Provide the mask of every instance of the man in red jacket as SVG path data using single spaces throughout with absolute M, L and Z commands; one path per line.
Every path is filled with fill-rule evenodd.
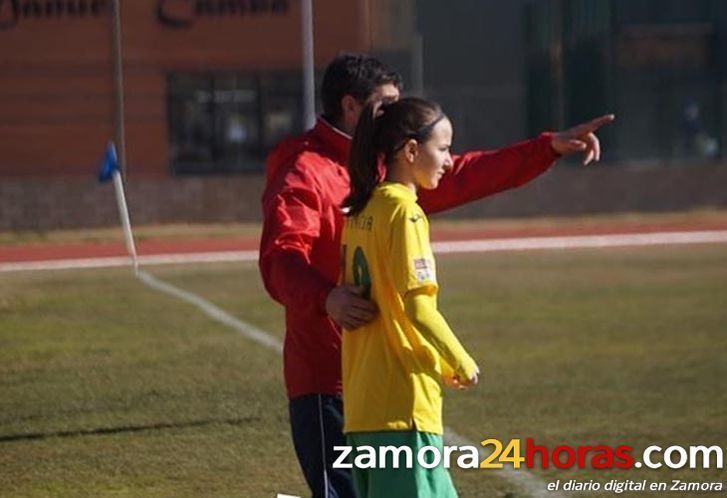
M 354 329 L 376 316 L 376 306 L 361 296 L 362 289 L 349 286 L 337 286 L 340 265 L 339 246 L 343 223 L 340 207 L 349 190 L 349 178 L 346 166 L 353 133 L 362 109 L 368 102 L 397 100 L 401 77 L 376 59 L 363 55 L 338 56 L 327 68 L 322 82 L 321 95 L 324 112 L 313 128 L 299 137 L 285 140 L 270 154 L 266 167 L 267 182 L 262 201 L 264 221 L 259 264 L 265 287 L 272 297 L 285 307 L 286 332 L 284 347 L 284 370 L 293 440 L 297 456 L 314 497 L 354 498 L 350 472 L 331 467 L 337 456 L 332 447 L 346 444 L 342 431 L 341 368 L 341 328 Z M 600 158 L 599 142 L 593 132 L 614 117 L 605 116 L 559 133 L 544 133 L 534 139 L 493 151 L 473 151 L 454 157 L 454 168 L 442 178 L 436 192 L 420 191 L 419 202 L 426 212 L 435 213 L 526 183 L 548 169 L 560 155 L 582 152 L 585 164 Z

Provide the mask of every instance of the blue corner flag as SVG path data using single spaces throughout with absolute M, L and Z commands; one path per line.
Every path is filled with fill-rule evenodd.
M 111 180 L 113 176 L 113 172 L 119 170 L 119 166 L 115 146 L 113 142 L 109 142 L 106 149 L 99 171 L 98 180 L 101 184 Z

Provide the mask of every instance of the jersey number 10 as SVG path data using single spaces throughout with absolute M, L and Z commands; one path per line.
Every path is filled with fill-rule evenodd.
M 354 251 L 353 256 L 353 279 L 355 286 L 364 286 L 364 297 L 370 300 L 371 281 L 369 269 L 367 261 L 361 246 L 357 246 Z M 343 244 L 342 247 L 342 266 L 341 271 L 345 280 L 346 271 L 347 249 L 347 245 Z

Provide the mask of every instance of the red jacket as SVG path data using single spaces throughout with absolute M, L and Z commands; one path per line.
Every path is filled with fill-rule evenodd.
M 325 313 L 325 299 L 338 280 L 340 260 L 339 247 L 343 223 L 340 207 L 349 190 L 349 177 L 346 167 L 351 139 L 320 118 L 314 128 L 301 136 L 283 141 L 270 155 L 267 162 L 267 184 L 262 198 L 264 223 L 261 241 L 259 266 L 266 289 L 274 299 L 285 306 L 286 328 L 284 348 L 284 374 L 289 398 L 309 394 L 337 394 L 341 392 L 341 331 Z M 454 158 L 454 168 L 445 174 L 436 190 L 418 192 L 418 202 L 428 214 L 444 210 L 526 183 L 550 167 L 557 157 L 550 146 L 550 134 L 544 133 L 537 138 L 498 150 L 469 152 Z

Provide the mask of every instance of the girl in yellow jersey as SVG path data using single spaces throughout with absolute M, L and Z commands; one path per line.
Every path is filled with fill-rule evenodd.
M 442 450 L 442 382 L 461 388 L 477 383 L 479 370 L 475 362 L 465 350 L 437 309 L 437 284 L 435 263 L 430 245 L 428 220 L 417 202 L 417 189 L 435 189 L 442 176 L 453 164 L 450 152 L 453 126 L 437 104 L 417 98 L 406 98 L 376 109 L 370 105 L 365 108 L 355 132 L 349 163 L 352 191 L 343 204 L 348 216 L 342 239 L 343 282 L 363 286 L 370 299 L 377 303 L 380 313 L 375 320 L 360 328 L 343 334 L 343 365 L 344 430 L 352 447 L 370 446 L 376 449 L 386 446 L 409 447 L 414 458 L 410 469 L 403 460 L 399 468 L 392 468 L 392 461 L 375 463 L 386 468 L 353 468 L 354 482 L 359 498 L 451 498 L 457 495 L 448 472 L 441 464 L 431 469 L 418 464 L 417 456 L 420 449 L 430 445 Z M 385 166 L 385 176 L 382 180 L 380 163 Z

